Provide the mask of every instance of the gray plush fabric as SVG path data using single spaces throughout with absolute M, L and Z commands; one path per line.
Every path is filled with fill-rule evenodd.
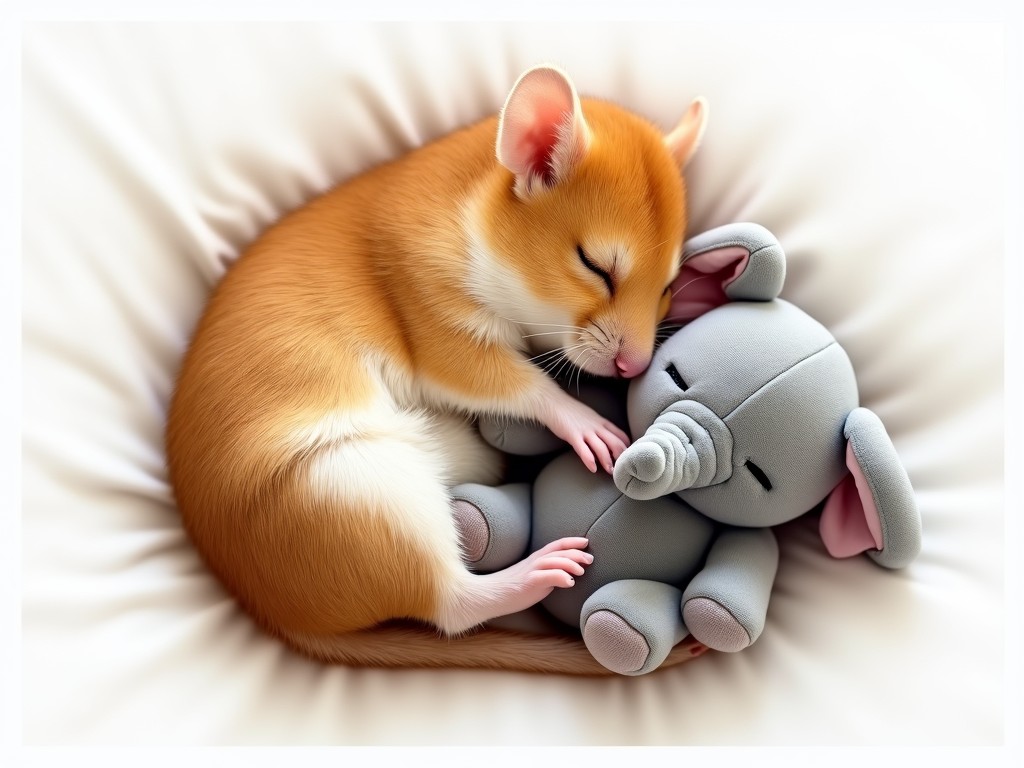
M 629 625 L 625 619 L 609 610 L 598 610 L 587 616 L 582 628 L 582 632 L 585 643 L 592 654 L 604 667 L 621 674 L 638 674 L 650 657 L 650 647 L 644 635 L 638 630 Z
M 565 443 L 541 424 L 536 422 L 496 417 L 479 419 L 478 426 L 480 433 L 487 442 L 500 450 L 510 454 L 521 455 L 538 455 L 562 449 Z
M 859 407 L 857 382 L 848 356 L 825 327 L 796 307 L 776 297 L 786 270 L 781 248 L 765 228 L 746 224 L 724 227 L 694 238 L 685 246 L 688 254 L 737 245 L 755 250 L 729 295 L 758 300 L 732 302 L 708 312 L 678 330 L 659 347 L 648 370 L 630 382 L 626 402 L 633 442 L 616 461 L 613 476 L 589 473 L 571 451 L 560 455 L 543 468 L 533 488 L 532 549 L 568 535 L 588 535 L 594 561 L 572 589 L 556 590 L 542 603 L 556 618 L 589 632 L 595 655 L 623 674 L 641 674 L 658 666 L 685 628 L 709 647 L 732 651 L 746 647 L 762 633 L 778 562 L 778 548 L 770 528 L 813 510 L 848 476 L 845 451 L 849 441 L 882 519 L 883 549 L 868 555 L 885 567 L 904 567 L 920 552 L 920 518 L 909 479 L 882 424 L 873 413 Z M 663 596 L 682 589 L 682 601 L 668 607 Z M 651 654 L 637 669 L 642 648 L 635 633 L 639 632 Z M 599 614 L 588 630 L 587 618 Z
M 782 247 L 771 232 L 759 224 L 742 222 L 724 225 L 695 236 L 688 240 L 684 248 L 684 260 L 708 251 L 735 246 L 744 247 L 750 254 L 747 267 L 725 290 L 727 296 L 734 300 L 766 301 L 779 297 L 786 275 L 785 255 Z
M 488 443 L 509 454 L 528 456 L 535 456 L 564 449 L 565 443 L 540 423 L 492 416 L 479 419 L 478 426 L 480 433 Z M 578 383 L 574 387 L 565 381 L 558 381 L 561 387 L 625 430 L 627 425 L 626 404 L 605 388 L 589 382 Z
M 642 503 L 624 496 L 605 473 L 591 474 L 571 452 L 555 459 L 541 471 L 534 488 L 534 528 L 531 548 L 536 549 L 555 539 L 572 535 L 584 535 L 590 539 L 588 550 L 595 558 L 571 590 L 554 590 L 542 603 L 553 616 L 567 624 L 578 625 L 582 605 L 591 594 L 605 584 L 622 579 L 648 579 L 683 586 L 700 567 L 714 532 L 714 524 L 671 495 Z
M 719 522 L 743 526 L 768 526 L 781 524 L 805 513 L 822 500 L 846 474 L 843 428 L 847 415 L 857 404 L 856 384 L 846 353 L 834 342 L 771 380 L 723 419 L 733 436 L 733 476 L 725 483 L 681 492 L 682 499 Z M 765 490 L 746 464 L 750 460 L 770 481 L 772 490 Z
M 683 607 L 684 622 L 688 625 L 702 628 L 701 641 L 711 649 L 728 652 L 737 652 L 749 646 L 754 641 L 745 628 L 736 619 L 726 607 L 709 598 L 698 597 L 685 601 Z
M 451 489 L 452 501 L 468 503 L 479 510 L 486 522 L 487 530 L 481 558 L 470 564 L 473 570 L 484 572 L 500 570 L 520 560 L 527 552 L 531 528 L 531 485 L 523 483 L 493 487 L 476 484 L 463 484 Z
M 722 483 L 732 475 L 733 438 L 729 428 L 714 412 L 694 400 L 681 400 L 669 405 L 646 431 L 616 463 L 614 473 L 617 486 L 634 499 L 647 500 L 689 488 L 697 488 Z
M 572 451 L 557 456 L 543 468 L 535 480 L 533 492 L 535 512 L 530 548 L 537 549 L 556 539 L 568 536 L 586 535 L 594 523 L 616 502 L 622 498 L 622 493 L 610 482 L 604 472 L 590 473 L 578 458 Z
M 711 601 L 718 605 L 744 629 L 749 640 L 742 647 L 754 642 L 763 630 L 769 600 L 778 564 L 778 548 L 773 532 L 767 528 L 726 530 L 718 537 L 709 552 L 705 566 L 687 585 L 683 597 L 683 615 L 692 634 L 708 646 L 719 650 L 736 651 L 733 636 L 722 631 L 730 627 L 729 622 L 719 623 L 720 613 L 708 614 L 707 606 L 700 604 L 701 599 Z M 696 601 L 696 605 L 688 611 L 691 601 Z
M 659 347 L 648 370 L 632 381 L 628 395 L 629 426 L 633 439 L 639 438 L 664 409 L 683 398 L 699 402 L 722 417 L 734 410 L 768 382 L 807 357 L 836 341 L 822 325 L 788 302 L 777 300 L 769 302 L 735 302 L 716 309 L 696 319 L 678 331 Z M 682 393 L 667 371 L 669 364 L 673 365 L 688 386 Z
M 904 568 L 920 553 L 922 534 L 918 507 L 909 478 L 881 421 L 871 410 L 857 407 L 848 417 L 844 430 L 867 482 L 879 512 L 883 535 L 883 549 L 879 551 L 870 550 L 866 554 L 877 563 L 888 568 Z
M 638 675 L 651 671 L 661 664 L 672 648 L 688 634 L 680 612 L 681 590 L 672 586 L 654 581 L 636 579 L 617 581 L 607 584 L 589 598 L 581 609 L 580 626 L 587 642 L 587 622 L 591 615 L 599 611 L 608 611 L 622 618 L 629 626 L 642 634 L 650 650 L 649 655 L 641 667 L 630 671 L 622 670 L 623 674 Z M 602 646 L 614 645 L 608 638 L 602 638 Z M 587 646 L 595 642 L 593 631 Z
M 490 540 L 490 530 L 485 517 L 477 506 L 459 499 L 452 499 L 452 515 L 458 531 L 464 559 L 468 566 L 472 566 L 480 561 L 484 556 Z

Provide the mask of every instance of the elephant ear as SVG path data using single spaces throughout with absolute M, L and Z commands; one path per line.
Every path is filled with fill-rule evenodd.
M 878 564 L 888 568 L 903 568 L 919 555 L 921 544 L 921 524 L 919 512 L 909 478 L 881 421 L 873 412 L 865 408 L 856 408 L 847 418 L 843 431 L 847 439 L 846 462 L 850 472 L 828 496 L 821 514 L 820 533 L 829 553 L 836 558 L 848 557 L 864 552 Z
M 682 322 L 695 318 L 716 307 L 733 300 L 770 301 L 780 294 L 786 271 L 784 251 L 775 236 L 760 224 L 738 223 L 721 226 L 691 238 L 684 246 L 683 261 L 679 275 L 671 285 L 672 298 L 666 320 L 672 322 Z

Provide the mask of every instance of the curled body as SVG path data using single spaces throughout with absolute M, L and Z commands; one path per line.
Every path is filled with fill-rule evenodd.
M 667 286 L 677 274 L 685 226 L 685 191 L 681 169 L 697 145 L 707 112 L 698 99 L 668 137 L 647 121 L 611 103 L 580 98 L 564 72 L 541 66 L 522 75 L 500 113 L 342 183 L 276 222 L 245 251 L 216 287 L 185 355 L 167 419 L 167 453 L 172 484 L 187 532 L 210 569 L 262 627 L 307 655 L 357 666 L 480 666 L 591 672 L 585 649 L 558 637 L 533 653 L 497 629 L 461 636 L 491 618 L 524 609 L 558 588 L 568 588 L 589 562 L 585 538 L 554 541 L 505 571 L 481 576 L 467 571 L 448 489 L 461 482 L 498 483 L 503 469 L 501 456 L 479 439 L 472 417 L 482 413 L 537 420 L 570 444 L 590 471 L 608 471 L 629 440 L 620 429 L 564 393 L 536 363 L 558 355 L 597 375 L 637 376 L 651 360 L 656 325 L 668 308 Z M 424 628 L 395 627 L 391 620 L 411 620 Z

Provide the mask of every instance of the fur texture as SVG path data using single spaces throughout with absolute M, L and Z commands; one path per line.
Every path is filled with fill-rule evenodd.
M 571 443 L 590 468 L 609 467 L 626 442 L 619 430 L 567 396 L 528 358 L 554 349 L 597 375 L 639 370 L 650 360 L 656 324 L 667 309 L 665 288 L 676 274 L 685 225 L 685 194 L 677 149 L 651 124 L 613 104 L 571 96 L 568 116 L 545 101 L 564 75 L 545 67 L 529 101 L 516 105 L 517 123 L 503 112 L 345 182 L 280 220 L 253 243 L 218 285 L 201 319 L 181 369 L 169 414 L 167 446 L 171 479 L 187 532 L 210 568 L 260 624 L 306 654 L 357 665 L 537 667 L 502 639 L 502 651 L 472 660 L 457 649 L 477 647 L 487 631 L 448 641 L 494 616 L 527 607 L 554 589 L 569 587 L 588 562 L 583 539 L 557 542 L 500 574 L 477 576 L 466 570 L 446 488 L 462 482 L 496 483 L 503 472 L 500 456 L 478 438 L 470 418 L 482 412 L 537 419 Z M 545 670 L 592 670 L 570 641 L 554 638 Z M 529 144 L 531 114 L 551 114 L 553 140 Z M 520 148 L 521 169 L 502 166 L 495 148 L 500 125 L 504 140 Z M 427 623 L 436 631 L 373 629 L 394 618 Z M 704 113 L 690 130 L 674 131 L 690 143 Z M 611 282 L 581 261 L 580 248 Z M 585 141 L 564 126 L 583 126 Z M 558 173 L 537 170 L 555 161 Z

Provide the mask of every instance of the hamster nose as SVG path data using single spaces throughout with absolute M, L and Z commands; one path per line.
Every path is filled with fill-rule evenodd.
M 623 378 L 632 378 L 642 373 L 648 366 L 650 362 L 650 358 L 642 359 L 634 358 L 620 352 L 615 361 L 616 369 Z

